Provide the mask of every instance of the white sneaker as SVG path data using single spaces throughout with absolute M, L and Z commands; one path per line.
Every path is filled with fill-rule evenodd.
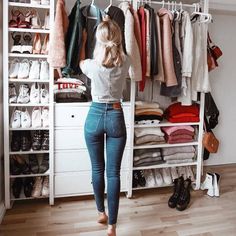
M 33 80 L 35 79 L 39 79 L 40 73 L 40 65 L 39 61 L 32 61 L 32 63 L 29 74 L 29 79 Z
M 162 186 L 163 184 L 163 179 L 159 169 L 155 169 L 154 172 L 155 179 L 157 186 Z
M 33 50 L 33 46 L 31 45 L 22 45 L 21 49 L 21 53 L 30 54 L 32 54 Z
M 49 108 L 47 107 L 43 107 L 42 110 L 42 117 L 41 115 L 42 121 L 42 125 L 44 128 L 49 127 Z
M 37 198 L 39 198 L 41 196 L 42 192 L 43 182 L 43 178 L 41 177 L 35 177 L 35 180 L 32 192 L 32 197 Z
M 11 48 L 11 53 L 21 53 L 22 51 L 22 46 L 20 45 L 13 45 Z
M 20 128 L 21 126 L 21 111 L 17 109 L 19 108 L 15 108 L 15 109 L 12 114 L 11 118 L 10 125 L 12 128 Z
M 172 180 L 173 181 L 179 177 L 179 175 L 178 175 L 176 167 L 172 167 L 170 168 Z
M 204 181 L 201 185 L 200 187 L 202 191 L 203 190 L 208 189 L 207 195 L 211 196 L 212 198 L 214 195 L 214 188 L 213 183 L 214 179 L 214 175 L 210 173 L 206 173 L 206 176 Z
M 17 78 L 20 64 L 19 65 L 19 60 L 17 59 L 13 59 L 15 60 L 12 60 L 10 65 L 9 72 L 9 78 Z
M 41 112 L 41 108 L 39 107 L 34 107 L 32 113 L 32 128 L 38 128 L 42 127 Z
M 48 104 L 49 102 L 49 93 L 45 85 L 43 83 L 40 91 L 40 102 L 43 104 Z
M 41 64 L 40 76 L 40 80 L 49 80 L 49 65 L 47 61 L 42 61 Z
M 18 79 L 27 79 L 29 77 L 30 65 L 30 64 L 28 59 L 24 59 L 20 64 L 18 72 Z
M 219 197 L 220 195 L 220 189 L 219 185 L 220 179 L 220 175 L 218 173 L 214 173 L 214 179 L 213 184 L 214 192 L 214 196 Z
M 11 83 L 9 85 L 9 103 L 16 103 L 17 101 L 17 97 L 15 84 Z
M 19 95 L 17 99 L 17 103 L 22 103 L 24 104 L 29 103 L 30 99 L 30 97 L 29 93 L 30 89 L 28 84 L 24 84 L 20 85 L 19 91 Z
M 146 182 L 146 186 L 149 187 L 154 187 L 156 184 L 154 175 L 152 170 L 144 170 L 144 174 Z
M 34 104 L 39 104 L 40 102 L 40 91 L 39 84 L 36 82 L 37 83 L 33 83 L 31 87 L 30 96 L 30 102 Z
M 162 175 L 164 183 L 168 185 L 172 184 L 172 180 L 170 170 L 169 168 L 162 168 L 161 171 L 162 171 Z
M 45 176 L 44 178 L 42 190 L 42 196 L 45 197 L 49 196 L 49 176 Z
M 21 111 L 21 127 L 24 128 L 30 128 L 31 126 L 31 118 L 29 113 L 26 107 L 24 111 Z

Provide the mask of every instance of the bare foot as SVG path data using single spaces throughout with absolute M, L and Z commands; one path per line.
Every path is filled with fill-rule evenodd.
M 115 224 L 113 225 L 108 225 L 107 236 L 116 236 L 116 225 Z
M 102 224 L 106 224 L 108 219 L 108 217 L 105 212 L 101 212 L 103 213 L 99 212 L 98 215 L 99 215 L 98 218 L 97 222 Z

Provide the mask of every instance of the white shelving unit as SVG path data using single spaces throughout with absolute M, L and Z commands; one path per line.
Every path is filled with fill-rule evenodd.
M 49 176 L 49 195 L 48 197 L 50 206 L 54 204 L 54 127 L 53 86 L 53 70 L 51 67 L 49 72 L 50 76 L 49 75 L 50 80 L 10 79 L 9 78 L 9 63 L 12 59 L 17 58 L 20 60 L 25 58 L 31 60 L 47 60 L 48 55 L 40 54 L 28 54 L 12 53 L 10 52 L 11 42 L 11 35 L 14 31 L 20 34 L 27 33 L 32 33 L 32 44 L 33 42 L 34 33 L 46 34 L 50 34 L 52 29 L 32 29 L 12 28 L 8 27 L 11 9 L 14 8 L 21 10 L 30 9 L 35 9 L 41 12 L 49 11 L 50 19 L 50 26 L 53 26 L 54 16 L 54 1 L 50 0 L 50 5 L 38 5 L 27 3 L 10 2 L 4 0 L 3 5 L 3 42 L 4 46 L 3 51 L 3 57 L 4 75 L 3 79 L 4 89 L 4 146 L 5 188 L 5 205 L 7 209 L 11 208 L 14 201 L 29 199 L 36 199 L 31 197 L 26 198 L 22 191 L 19 198 L 15 198 L 12 193 L 11 187 L 13 180 L 18 178 L 41 177 Z M 36 82 L 40 84 L 44 83 L 49 88 L 49 104 L 32 104 L 34 103 L 21 104 L 13 103 L 9 104 L 9 84 L 13 83 L 17 85 L 24 84 L 30 84 Z M 10 128 L 10 121 L 11 113 L 15 106 L 21 108 L 27 107 L 30 109 L 34 107 L 45 107 L 49 108 L 49 121 L 50 127 L 42 128 L 44 127 L 36 128 Z M 19 132 L 23 131 L 32 132 L 38 130 L 49 131 L 49 150 L 42 150 L 36 151 L 32 150 L 26 151 L 11 151 L 11 137 L 12 132 Z M 10 171 L 10 162 L 12 155 L 20 155 L 23 157 L 26 155 L 34 155 L 37 154 L 49 154 L 49 168 L 45 173 L 12 175 Z M 38 198 L 45 198 L 41 196 Z

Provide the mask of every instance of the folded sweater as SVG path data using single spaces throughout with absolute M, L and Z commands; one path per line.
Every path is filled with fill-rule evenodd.
M 150 102 L 140 101 L 136 101 L 135 103 L 135 107 L 138 109 L 144 108 L 142 109 L 149 108 L 158 108 L 160 107 L 158 103 Z
M 135 137 L 140 137 L 146 135 L 153 135 L 164 136 L 164 134 L 161 130 L 160 127 L 154 127 L 150 128 L 146 127 L 148 128 L 136 128 L 134 131 Z
M 194 132 L 194 128 L 192 126 L 186 125 L 184 126 L 177 126 L 167 127 L 163 127 L 162 130 L 163 131 L 168 135 L 170 135 L 174 132 L 179 130 L 183 130 L 181 129 L 186 130 L 192 132 Z
M 163 160 L 172 160 L 191 159 L 195 157 L 195 153 L 193 152 L 189 153 L 177 153 L 172 155 L 164 156 L 163 155 Z
M 153 135 L 146 135 L 136 138 L 135 139 L 135 144 L 138 145 L 146 143 L 153 142 L 161 143 L 165 142 L 165 138 L 161 136 Z
M 182 147 L 174 147 L 162 148 L 161 151 L 163 156 L 166 156 L 178 153 L 188 153 L 195 152 L 195 150 L 194 146 L 184 146 Z

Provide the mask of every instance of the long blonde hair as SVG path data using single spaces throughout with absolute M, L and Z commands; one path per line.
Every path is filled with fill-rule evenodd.
M 106 19 L 100 23 L 97 28 L 96 35 L 96 44 L 94 52 L 94 59 L 100 64 L 105 67 L 110 68 L 122 65 L 125 58 L 125 55 L 123 50 L 122 41 L 122 36 L 120 28 L 117 23 L 112 20 L 108 19 Z

